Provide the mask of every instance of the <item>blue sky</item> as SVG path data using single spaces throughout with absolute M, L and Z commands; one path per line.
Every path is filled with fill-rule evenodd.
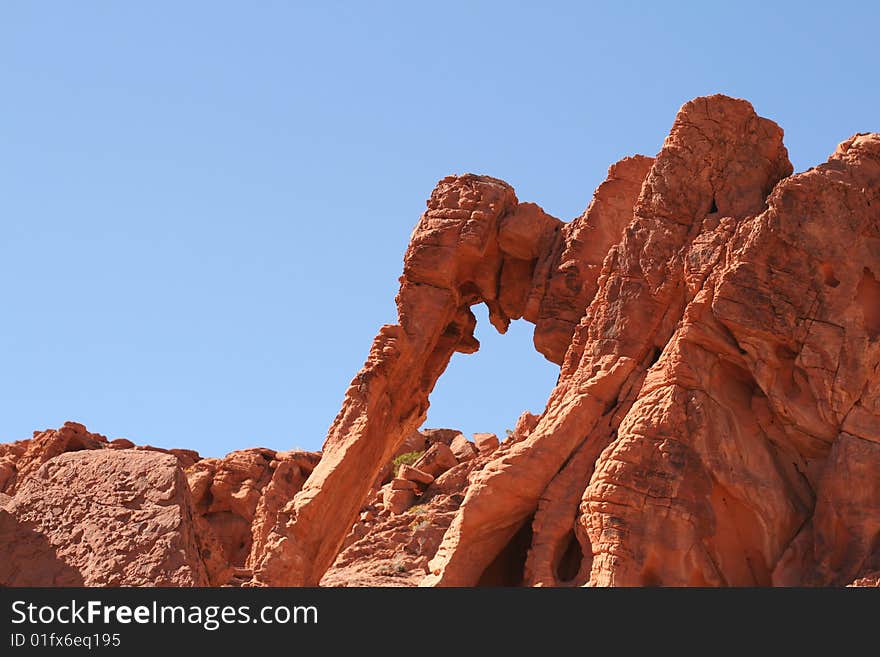
M 656 154 L 679 106 L 694 96 L 720 92 L 749 99 L 761 114 L 781 123 L 796 171 L 824 161 L 837 143 L 856 131 L 880 131 L 876 3 L 833 2 L 818 10 L 803 3 L 541 3 L 47 2 L 0 3 L 0 374 L 0 441 L 16 440 L 72 418 L 107 436 L 216 455 L 251 446 L 318 448 L 380 324 L 395 322 L 394 296 L 408 237 L 435 182 L 448 173 L 478 172 L 504 178 L 526 199 L 567 221 L 581 212 L 612 162 L 630 153 Z M 559 371 L 531 348 L 532 326 L 517 321 L 506 336 L 497 336 L 478 309 L 480 353 L 455 358 L 434 392 L 427 425 L 502 433 L 524 409 L 540 412 Z

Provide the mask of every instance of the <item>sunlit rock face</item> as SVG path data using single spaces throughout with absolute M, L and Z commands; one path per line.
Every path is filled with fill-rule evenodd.
M 397 296 L 398 322 L 380 328 L 363 367 L 352 381 L 320 454 L 251 448 L 210 460 L 186 450 L 156 450 L 93 434 L 73 423 L 0 448 L 1 584 L 41 583 L 193 585 L 340 586 L 706 586 L 877 585 L 880 555 L 880 134 L 857 134 L 839 145 L 826 162 L 794 176 L 779 125 L 757 115 L 749 102 L 718 95 L 691 100 L 680 109 L 659 154 L 626 158 L 611 166 L 584 214 L 567 223 L 550 216 L 501 180 L 468 173 L 439 181 L 410 238 Z M 491 324 L 501 333 L 517 318 L 533 323 L 535 349 L 561 369 L 541 415 L 522 414 L 508 437 L 422 429 L 433 388 L 454 354 L 478 351 L 472 305 L 486 303 Z M 88 567 L 78 546 L 85 540 L 108 555 L 112 568 Z M 149 547 L 148 557 L 130 548 L 135 535 Z

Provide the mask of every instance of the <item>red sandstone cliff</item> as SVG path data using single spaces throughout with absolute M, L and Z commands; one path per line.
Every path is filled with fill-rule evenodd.
M 126 514 L 173 513 L 176 562 L 157 547 L 143 569 L 160 585 L 244 583 L 255 585 L 392 585 L 679 586 L 876 584 L 880 558 L 880 134 L 858 134 L 839 145 L 826 163 L 793 176 L 779 127 L 741 100 L 712 95 L 683 105 L 657 158 L 629 157 L 612 166 L 585 214 L 566 224 L 532 204 L 519 201 L 509 184 L 482 175 L 451 176 L 438 183 L 412 236 L 397 297 L 398 324 L 381 327 L 364 367 L 352 381 L 320 455 L 253 449 L 210 460 L 182 450 L 168 456 L 97 437 L 74 425 L 0 448 L 0 491 L 0 526 L 9 572 L 0 572 L 0 584 L 27 582 L 22 530 L 40 538 L 53 584 L 80 578 L 87 584 L 131 583 L 124 540 L 86 528 L 106 525 L 77 510 L 80 496 L 111 495 L 103 489 L 72 485 L 60 503 L 70 521 L 49 522 L 53 505 L 37 500 L 54 480 L 87 477 L 108 458 L 121 482 L 147 458 L 161 460 L 161 500 L 119 498 L 122 536 L 152 531 L 147 521 L 132 529 Z M 473 443 L 455 432 L 416 431 L 424 421 L 431 391 L 454 353 L 477 351 L 471 305 L 485 303 L 499 332 L 520 317 L 535 324 L 535 348 L 562 369 L 542 415 L 524 415 L 507 441 L 478 434 Z M 86 573 L 75 544 L 87 533 L 119 565 Z M 412 465 L 393 469 L 391 461 L 403 452 L 425 452 Z

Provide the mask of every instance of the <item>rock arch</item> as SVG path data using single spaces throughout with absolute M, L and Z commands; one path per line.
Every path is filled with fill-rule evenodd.
M 374 341 L 367 362 L 348 387 L 341 410 L 328 432 L 322 460 L 302 490 L 280 513 L 254 571 L 254 583 L 291 586 L 316 584 L 334 559 L 376 475 L 407 435 L 424 421 L 431 391 L 455 352 L 473 353 L 480 347 L 473 334 L 476 322 L 470 306 L 483 302 L 488 306 L 491 324 L 503 334 L 513 319 L 523 318 L 535 324 L 535 348 L 551 361 L 561 364 L 578 321 L 595 292 L 604 257 L 631 219 L 632 206 L 653 160 L 638 155 L 615 164 L 585 213 L 567 225 L 532 203 L 519 203 L 512 186 L 498 179 L 470 174 L 446 177 L 436 186 L 414 231 L 404 259 L 404 270 L 397 298 L 398 324 L 383 326 Z

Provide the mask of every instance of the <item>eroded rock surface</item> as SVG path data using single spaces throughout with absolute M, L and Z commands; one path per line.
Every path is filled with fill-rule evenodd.
M 490 580 L 538 585 L 765 585 L 773 583 L 847 584 L 875 567 L 878 515 L 873 482 L 854 488 L 840 482 L 877 474 L 872 452 L 877 421 L 873 391 L 880 310 L 876 234 L 878 227 L 877 135 L 860 135 L 842 144 L 826 164 L 794 177 L 779 128 L 743 101 L 715 95 L 683 105 L 657 159 L 635 158 L 614 165 L 583 218 L 563 226 L 533 204 L 521 203 L 497 180 L 471 177 L 447 178 L 436 189 L 408 248 L 398 301 L 400 325 L 383 329 L 332 430 L 313 487 L 326 489 L 323 503 L 305 492 L 290 506 L 288 520 L 264 563 L 282 563 L 288 583 L 314 583 L 358 510 L 356 496 L 343 505 L 331 499 L 350 469 L 363 458 L 342 455 L 369 445 L 378 452 L 367 461 L 378 464 L 423 415 L 427 397 L 452 350 L 474 351 L 472 304 L 486 302 L 492 323 L 503 332 L 509 320 L 524 317 L 536 323 L 536 347 L 562 367 L 558 384 L 533 427 L 494 450 L 484 467 L 472 469 L 463 498 L 430 562 L 426 585 L 473 585 Z M 306 537 L 309 510 L 346 509 L 340 525 Z M 417 391 L 406 403 L 386 405 L 391 389 Z M 409 380 L 394 367 L 400 363 L 417 376 Z M 403 486 L 390 496 L 406 507 Z M 359 428 L 337 443 L 341 427 Z
M 871 298 L 862 288 L 880 265 L 877 237 L 880 176 L 880 138 L 860 136 L 843 144 L 824 165 L 780 182 L 769 196 L 767 209 L 739 223 L 718 253 L 718 262 L 692 299 L 658 363 L 652 369 L 610 449 L 604 453 L 583 499 L 581 518 L 595 552 L 590 581 L 595 584 L 738 585 L 800 584 L 847 584 L 869 564 L 877 544 L 879 515 L 875 373 L 880 359 L 862 299 Z
M 117 459 L 109 476 L 128 478 L 142 474 L 143 459 L 156 455 L 167 455 L 166 461 L 179 469 L 184 482 L 179 503 L 185 507 L 180 531 L 187 536 L 194 535 L 199 571 L 207 576 L 199 585 L 235 585 L 250 579 L 250 560 L 252 553 L 259 553 L 280 508 L 297 492 L 320 459 L 320 453 L 300 451 L 278 452 L 262 448 L 235 451 L 222 458 L 202 458 L 192 450 L 138 446 L 124 437 L 109 441 L 104 435 L 89 432 L 81 423 L 67 422 L 61 428 L 35 432 L 33 438 L 0 445 L 0 488 L 9 500 L 25 503 L 28 498 L 43 495 L 40 482 L 24 485 L 42 471 L 43 466 L 71 453 L 86 453 L 98 463 L 103 459 Z M 26 573 L 39 568 L 41 560 L 48 562 L 50 551 L 65 549 L 63 532 L 31 560 L 29 550 L 44 539 L 25 540 L 26 535 L 11 517 L 6 515 L 4 527 L 18 537 L 0 551 L 10 573 Z M 89 490 L 97 474 L 88 459 L 84 467 L 72 464 L 64 475 L 71 488 L 65 503 L 75 507 L 77 496 Z M 162 526 L 139 523 L 138 528 L 147 542 L 156 539 L 150 532 L 164 530 Z M 100 584 L 101 580 L 81 580 L 84 574 L 59 566 L 73 581 Z M 102 519 L 108 549 L 116 536 Z M 113 583 L 131 584 L 131 578 L 124 575 L 114 576 Z M 9 580 L 19 584 L 28 581 L 26 574 Z M 100 541 L 100 531 L 92 528 L 92 541 Z M 80 511 L 68 511 L 65 506 L 64 514 L 79 517 Z M 41 581 L 51 582 L 52 576 L 67 581 L 57 573 Z M 84 506 L 95 506 L 89 498 L 83 501 Z M 178 585 L 163 581 L 156 585 Z M 147 580 L 138 580 L 140 586 Z
M 433 429 L 421 432 L 431 446 L 420 461 L 429 461 L 432 475 L 414 466 L 400 466 L 395 479 L 381 487 L 361 510 L 358 519 L 345 539 L 341 553 L 321 581 L 321 586 L 417 586 L 428 573 L 428 562 L 434 555 L 466 492 L 470 474 L 486 465 L 491 458 L 478 456 L 476 445 L 458 431 L 448 431 L 444 436 Z M 392 492 L 397 481 L 405 484 L 406 496 L 401 500 L 392 499 L 388 504 L 387 493 Z M 453 451 L 445 444 L 446 440 L 456 445 L 461 456 L 455 456 Z M 442 454 L 448 458 L 436 459 L 431 454 Z
M 0 586 L 204 586 L 209 583 L 199 552 L 192 521 L 192 507 L 185 479 L 175 457 L 153 451 L 94 449 L 60 454 L 43 463 L 32 475 L 24 479 L 14 496 L 5 498 L 0 508 Z
M 877 586 L 880 563 L 880 134 L 858 134 L 839 145 L 826 163 L 793 176 L 781 129 L 744 101 L 717 95 L 693 100 L 681 107 L 658 156 L 625 158 L 611 167 L 584 214 L 566 224 L 519 198 L 503 180 L 469 174 L 444 178 L 434 189 L 407 248 L 397 301 L 398 323 L 382 327 L 328 434 L 322 454 L 249 449 L 211 460 L 182 449 L 163 455 L 120 438 L 112 442 L 73 423 L 0 448 L 0 486 L 4 532 L 19 532 L 21 521 L 32 523 L 77 575 L 99 584 L 118 576 L 119 568 L 84 574 L 61 529 L 28 505 L 27 496 L 40 500 L 37 484 L 67 460 L 163 458 L 188 479 L 193 518 L 174 535 L 196 561 L 151 568 L 162 582 L 269 585 L 350 585 L 717 586 L 746 585 Z M 535 349 L 560 367 L 559 379 L 541 415 L 524 413 L 507 439 L 443 429 L 416 431 L 425 419 L 431 391 L 455 352 L 477 351 L 472 305 L 486 303 L 492 325 L 503 334 L 513 319 L 535 324 Z M 45 568 L 52 582 L 66 582 L 72 575 L 60 566 Z M 25 572 L 6 566 L 7 580 Z M 395 457 L 413 456 L 400 467 Z
M 185 470 L 192 495 L 197 518 L 196 532 L 213 585 L 227 584 L 235 574 L 243 578 L 251 566 L 254 555 L 261 553 L 266 538 L 277 516 L 279 508 L 297 493 L 320 459 L 320 454 L 306 451 L 278 452 L 263 448 L 253 448 L 232 452 L 222 459 L 214 458 L 201 459 Z
M 609 179 L 585 215 L 568 228 L 533 203 L 520 203 L 509 185 L 491 177 L 470 175 L 446 177 L 435 189 L 416 228 L 404 260 L 404 271 L 397 299 L 399 324 L 383 326 L 374 342 L 367 362 L 349 387 L 343 406 L 328 435 L 321 462 L 303 489 L 288 506 L 267 544 L 265 554 L 255 567 L 255 582 L 314 586 L 334 560 L 374 480 L 401 442 L 425 420 L 430 392 L 455 352 L 474 353 L 480 346 L 473 333 L 477 321 L 469 307 L 482 302 L 488 306 L 491 324 L 503 334 L 511 321 L 522 317 L 536 323 L 535 344 L 550 360 L 561 362 L 579 312 L 570 309 L 592 294 L 605 251 L 600 245 L 614 243 L 632 216 L 620 208 L 631 207 L 639 188 L 636 178 L 647 173 L 650 158 L 628 158 L 610 170 Z M 621 197 L 613 202 L 603 194 L 614 189 Z M 589 233 L 594 242 L 586 248 L 582 243 Z

